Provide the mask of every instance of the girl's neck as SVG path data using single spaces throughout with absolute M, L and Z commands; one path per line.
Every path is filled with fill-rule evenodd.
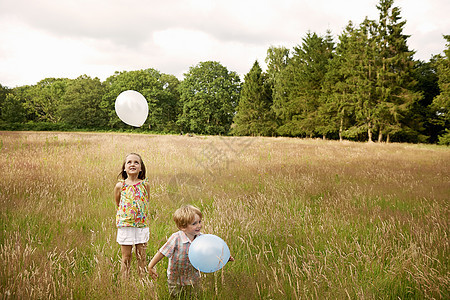
M 128 184 L 135 184 L 141 181 L 143 181 L 137 177 L 139 176 L 137 175 L 136 175 L 132 174 L 134 175 L 129 175 L 128 178 L 124 181 Z

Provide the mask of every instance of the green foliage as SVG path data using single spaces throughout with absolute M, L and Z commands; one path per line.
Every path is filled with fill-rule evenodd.
M 280 79 L 279 76 L 282 70 L 289 64 L 290 58 L 289 56 L 290 50 L 284 47 L 275 47 L 271 46 L 267 51 L 267 55 L 265 61 L 267 64 L 267 80 L 270 84 L 272 88 L 274 88 L 277 83 Z M 277 89 L 273 89 L 274 93 Z
M 70 81 L 67 86 L 59 111 L 62 121 L 77 128 L 102 128 L 106 126 L 105 112 L 99 108 L 104 92 L 104 87 L 98 78 L 91 79 L 89 76 L 83 75 L 74 80 Z
M 440 136 L 439 137 L 439 144 L 441 145 L 445 145 L 450 146 L 450 129 L 447 129 L 446 128 L 445 133 Z
M 389 135 L 395 135 L 403 129 L 411 132 L 416 130 L 412 128 L 405 128 L 406 123 L 402 122 L 414 103 L 418 102 L 421 98 L 420 94 L 414 91 L 416 83 L 414 80 L 414 64 L 412 56 L 414 52 L 409 50 L 406 42 L 409 36 L 403 34 L 403 28 L 407 21 L 400 21 L 400 9 L 393 6 L 394 0 L 381 0 L 377 7 L 380 12 L 380 17 L 377 25 L 375 39 L 377 47 L 376 57 L 376 90 L 378 101 L 375 112 L 375 121 L 379 135 L 378 141 L 382 141 L 384 133 L 389 140 Z
M 276 129 L 275 118 L 272 109 L 272 98 L 270 86 L 267 82 L 267 77 L 261 72 L 263 71 L 256 60 L 250 72 L 245 77 L 245 81 L 242 88 L 241 95 L 234 120 L 234 128 L 232 128 L 232 133 L 237 135 L 266 136 L 270 136 L 274 134 Z
M 129 128 L 130 126 L 123 123 L 117 116 L 115 112 L 115 100 L 120 93 L 127 90 L 134 90 L 139 92 L 145 97 L 148 102 L 149 108 L 149 115 L 147 120 L 143 126 L 156 131 L 165 132 L 171 132 L 176 131 L 176 127 L 175 123 L 179 112 L 179 97 L 178 88 L 179 82 L 177 78 L 172 75 L 162 74 L 158 71 L 154 69 L 147 69 L 145 70 L 116 72 L 116 74 L 108 78 L 105 83 L 106 87 L 106 91 L 102 101 L 101 106 L 107 113 L 109 120 L 109 126 L 116 128 Z
M 67 131 L 76 130 L 77 128 L 68 124 L 60 122 L 56 123 L 50 122 L 39 122 L 31 121 L 25 122 L 21 121 L 19 122 L 15 122 L 7 121 L 9 122 L 0 121 L 0 130 L 17 131 L 15 130 L 26 131 Z
M 178 126 L 176 124 L 177 118 L 181 111 L 180 102 L 180 96 L 178 87 L 179 87 L 180 82 L 174 75 L 162 74 L 159 79 L 161 89 L 159 91 L 157 95 L 157 99 L 158 99 L 156 107 L 155 106 L 151 112 L 151 115 L 153 119 L 152 128 L 158 131 L 167 132 L 179 132 Z
M 141 70 L 117 72 L 102 82 L 84 75 L 76 79 L 46 78 L 31 86 L 23 86 L 9 89 L 0 85 L 0 129 L 5 130 L 18 130 L 32 128 L 44 128 L 41 130 L 109 130 L 168 133 L 188 132 L 201 134 L 274 135 L 339 139 L 391 141 L 443 143 L 449 124 L 449 72 L 449 44 L 443 55 L 436 55 L 428 62 L 414 61 L 407 44 L 409 36 L 402 33 L 407 22 L 400 17 L 401 10 L 394 5 L 394 0 L 378 0 L 379 19 L 375 20 L 366 19 L 360 24 L 350 23 L 339 36 L 336 45 L 329 31 L 323 36 L 310 32 L 305 35 L 300 44 L 292 49 L 272 46 L 267 50 L 267 71 L 255 66 L 245 76 L 242 88 L 238 75 L 219 63 L 212 61 L 202 62 L 190 68 L 181 81 L 172 75 L 162 73 L 152 68 Z M 149 117 L 141 128 L 135 128 L 122 122 L 115 113 L 115 101 L 118 95 L 125 90 L 137 90 L 148 100 Z M 450 36 L 444 36 L 448 43 Z
M 9 92 L 9 90 L 8 88 L 3 86 L 0 83 L 0 118 L 1 120 L 2 112 L 3 108 L 5 104 L 6 98 Z
M 15 119 L 19 119 L 21 123 L 24 121 L 22 117 L 14 116 L 16 110 L 19 115 L 23 114 L 25 116 L 25 120 L 30 121 L 40 121 L 38 111 L 34 109 L 32 102 L 33 96 L 33 86 L 22 86 L 9 90 L 6 95 L 7 101 L 5 98 L 5 105 L 9 107 L 8 112 L 4 111 L 10 116 L 5 115 L 1 118 L 7 122 L 15 122 Z
M 357 96 L 355 98 L 355 72 L 354 67 L 357 63 L 355 59 L 358 55 L 353 46 L 355 35 L 351 36 L 355 30 L 351 21 L 346 29 L 339 37 L 339 42 L 335 50 L 333 58 L 330 63 L 322 86 L 322 100 L 323 104 L 319 107 L 319 114 L 322 120 L 317 131 L 323 135 L 329 135 L 338 132 L 340 141 L 345 137 L 356 137 L 351 135 L 344 135 L 345 131 L 355 123 L 354 116 Z
M 319 119 L 317 115 L 317 110 L 320 105 L 320 99 L 322 83 L 327 70 L 327 66 L 331 58 L 333 45 L 327 37 L 321 37 L 314 33 L 309 32 L 303 40 L 302 45 L 294 48 L 293 57 L 289 59 L 289 64 L 281 70 L 279 81 L 276 83 L 275 88 L 280 90 L 274 93 L 274 109 L 277 115 L 281 119 L 282 124 L 278 131 L 279 134 L 293 136 L 313 136 Z
M 444 52 L 445 56 L 438 56 L 436 61 L 437 69 L 438 83 L 440 91 L 439 95 L 435 97 L 431 105 L 432 110 L 435 115 L 435 122 L 445 128 L 445 131 L 442 136 L 439 137 L 439 143 L 444 144 L 448 144 L 449 136 L 450 116 L 450 35 L 445 35 L 444 37 L 447 42 L 446 46 L 447 48 Z
M 6 96 L 3 103 L 2 102 L 1 116 L 1 120 L 5 121 L 9 123 L 17 123 L 24 122 L 26 119 L 25 108 L 24 108 L 22 103 L 17 95 L 10 93 L 6 95 Z
M 56 123 L 61 121 L 62 117 L 60 109 L 63 104 L 63 98 L 65 95 L 67 86 L 71 81 L 64 79 L 47 78 L 42 80 L 35 85 L 31 87 L 31 96 L 28 103 L 28 107 L 37 115 L 38 120 L 45 122 L 49 122 Z
M 177 123 L 183 131 L 201 134 L 220 135 L 227 134 L 230 129 L 236 108 L 238 104 L 240 88 L 240 80 L 238 75 L 234 72 L 228 71 L 226 67 L 222 66 L 219 62 L 207 61 L 190 68 L 189 72 L 185 74 L 185 78 L 180 85 L 180 98 L 182 111 Z
M 352 80 L 353 84 L 351 92 L 356 101 L 355 106 L 355 123 L 353 127 L 366 130 L 368 142 L 371 142 L 376 120 L 376 111 L 378 100 L 376 93 L 376 85 L 375 81 L 376 77 L 375 71 L 376 67 L 375 61 L 376 55 L 375 33 L 376 27 L 375 21 L 366 19 L 360 24 L 359 28 L 352 32 L 352 42 L 351 46 L 353 57 L 355 64 L 352 74 Z
M 415 64 L 415 79 L 417 84 L 414 90 L 422 94 L 423 95 L 422 99 L 415 103 L 411 110 L 411 115 L 406 118 L 406 122 L 413 120 L 421 126 L 423 127 L 422 133 L 428 137 L 426 142 L 432 143 L 436 143 L 439 134 L 442 130 L 441 126 L 435 122 L 436 117 L 431 106 L 433 100 L 440 92 L 438 84 L 438 80 L 436 62 L 436 57 L 434 57 L 428 62 L 424 62 L 420 61 Z

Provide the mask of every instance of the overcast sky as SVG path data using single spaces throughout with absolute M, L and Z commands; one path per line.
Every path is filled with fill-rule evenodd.
M 378 19 L 377 0 L 178 0 L 5 0 L 0 0 L 0 85 L 11 87 L 34 84 L 47 77 L 74 78 L 84 74 L 104 80 L 116 71 L 127 71 L 154 68 L 163 73 L 172 74 L 182 79 L 185 72 L 202 61 L 218 61 L 230 71 L 243 75 L 249 71 L 254 61 L 258 60 L 264 69 L 267 49 L 271 46 L 284 46 L 290 49 L 299 44 L 309 30 L 323 36 L 329 28 L 335 38 L 341 33 L 350 20 L 359 25 L 366 16 L 372 19 Z M 450 34 L 450 0 L 396 0 L 394 4 L 400 7 L 402 19 L 407 21 L 404 33 L 411 35 L 408 41 L 409 48 L 416 51 L 415 58 L 428 61 L 432 55 L 442 53 L 445 46 L 444 34 Z

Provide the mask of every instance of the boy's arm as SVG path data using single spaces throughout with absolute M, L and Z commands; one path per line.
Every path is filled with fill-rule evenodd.
M 162 259 L 165 257 L 159 250 L 152 259 L 148 265 L 148 270 L 153 279 L 156 280 L 156 278 L 159 276 L 154 268 L 157 263 Z

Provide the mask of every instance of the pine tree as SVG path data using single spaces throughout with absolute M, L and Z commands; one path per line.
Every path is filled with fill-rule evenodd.
M 407 44 L 407 40 L 409 36 L 403 34 L 403 28 L 407 21 L 401 21 L 400 10 L 398 7 L 393 7 L 394 0 L 380 0 L 379 5 L 377 7 L 380 12 L 379 22 L 378 22 L 376 39 L 378 51 L 376 61 L 376 81 L 378 101 L 376 115 L 376 123 L 379 135 L 377 141 L 383 141 L 383 134 L 387 134 L 386 141 L 389 142 L 390 136 L 401 131 L 405 132 L 408 131 L 412 133 L 417 130 L 413 128 L 406 128 L 402 121 L 414 102 L 420 101 L 421 95 L 413 91 L 414 87 L 416 83 L 413 78 L 414 68 L 413 56 L 414 52 L 409 50 Z
M 316 128 L 321 119 L 317 115 L 318 106 L 320 107 L 321 86 L 326 73 L 328 64 L 332 54 L 332 44 L 329 40 L 309 32 L 303 40 L 302 45 L 294 48 L 293 57 L 289 60 L 289 64 L 281 71 L 279 82 L 275 85 L 274 98 L 274 109 L 282 124 L 278 129 L 278 133 L 282 135 L 295 136 L 313 136 L 316 132 Z
M 272 106 L 271 89 L 268 83 L 267 76 L 263 73 L 259 64 L 256 60 L 250 72 L 245 77 L 245 81 L 242 87 L 237 113 L 234 119 L 234 127 L 231 132 L 236 135 L 249 135 L 256 136 L 260 135 L 267 136 L 273 135 L 275 131 L 275 124 L 274 115 L 271 108 Z
M 444 37 L 447 42 L 446 46 L 447 48 L 444 52 L 445 56 L 438 56 L 436 63 L 437 67 L 438 82 L 440 90 L 440 94 L 434 98 L 433 102 L 431 106 L 434 112 L 436 122 L 445 130 L 439 137 L 439 144 L 450 145 L 450 77 L 450 35 L 445 35 Z
M 366 18 L 360 25 L 358 29 L 352 31 L 347 54 L 349 61 L 354 64 L 352 69 L 349 73 L 350 76 L 347 81 L 349 92 L 354 99 L 355 103 L 354 107 L 355 117 L 355 122 L 353 126 L 348 129 L 346 135 L 352 137 L 359 137 L 365 130 L 367 133 L 367 140 L 372 143 L 372 136 L 376 119 L 377 98 L 375 91 L 376 86 L 375 61 L 376 55 L 375 32 L 375 22 Z
M 351 40 L 355 38 L 353 34 L 355 29 L 351 21 L 339 38 L 339 42 L 336 47 L 336 50 L 328 68 L 324 81 L 322 91 L 323 103 L 319 110 L 319 114 L 323 118 L 318 130 L 326 134 L 330 134 L 337 133 L 340 141 L 344 138 L 346 130 L 354 124 L 353 120 L 355 105 L 354 88 L 352 83 L 354 80 L 354 67 L 356 64 L 356 58 L 359 52 L 351 51 L 357 48 L 351 46 L 356 42 Z
M 412 108 L 406 117 L 404 121 L 409 128 L 417 128 L 421 134 L 417 140 L 413 140 L 412 142 L 423 142 L 436 143 L 438 139 L 439 126 L 433 122 L 433 112 L 430 106 L 434 99 L 439 93 L 437 70 L 434 57 L 429 62 L 422 61 L 418 61 L 415 66 L 414 78 L 418 82 L 414 89 L 415 92 L 419 92 L 423 95 L 422 99 L 414 103 Z

